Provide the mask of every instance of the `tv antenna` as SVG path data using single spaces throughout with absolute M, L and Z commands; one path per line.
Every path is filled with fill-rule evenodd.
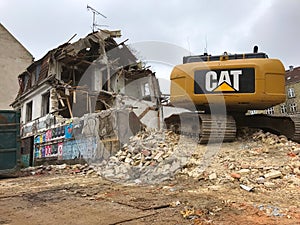
M 99 26 L 107 26 L 105 25 L 100 25 L 96 23 L 96 15 L 99 15 L 105 18 L 107 18 L 106 16 L 100 13 L 100 12 L 88 5 L 87 6 L 87 10 L 90 11 L 88 10 L 92 11 L 93 15 L 93 19 L 92 28 L 93 32 L 95 32 L 95 28 L 97 28 Z
M 208 52 L 208 46 L 207 35 L 205 35 L 205 43 L 204 54 L 206 54 L 207 56 Z

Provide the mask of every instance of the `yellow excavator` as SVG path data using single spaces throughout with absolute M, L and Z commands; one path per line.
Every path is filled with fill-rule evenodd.
M 237 128 L 244 127 L 258 128 L 270 131 L 277 134 L 282 134 L 295 141 L 300 141 L 300 120 L 295 116 L 275 116 L 263 114 L 247 115 L 247 110 L 263 110 L 274 106 L 284 102 L 286 98 L 285 83 L 285 70 L 283 65 L 280 60 L 268 58 L 267 54 L 259 52 L 256 45 L 252 53 L 240 54 L 227 54 L 212 56 L 207 54 L 201 55 L 183 57 L 183 64 L 175 66 L 171 74 L 170 101 L 172 105 L 190 110 L 191 111 L 178 114 L 174 114 L 164 120 L 167 128 L 179 133 L 197 136 L 200 143 L 227 141 L 233 141 L 236 136 Z

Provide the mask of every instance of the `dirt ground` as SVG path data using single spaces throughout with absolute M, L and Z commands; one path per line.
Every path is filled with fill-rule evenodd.
M 182 150 L 196 147 L 190 161 L 173 179 L 155 184 L 135 183 L 128 184 L 113 182 L 99 176 L 99 171 L 93 171 L 93 167 L 85 169 L 78 169 L 78 167 L 63 165 L 59 167 L 39 167 L 32 172 L 20 174 L 23 176 L 15 178 L 0 179 L 0 225 L 71 224 L 104 224 L 167 224 L 210 224 L 227 225 L 236 224 L 251 225 L 256 224 L 263 225 L 293 225 L 300 224 L 300 183 L 299 168 L 300 162 L 299 155 L 300 145 L 269 134 L 260 133 L 247 140 L 240 140 L 230 143 L 224 143 L 218 153 L 212 159 L 210 164 L 203 173 L 199 174 L 196 170 L 203 157 L 205 146 L 201 145 L 182 147 Z M 267 179 L 267 174 L 280 171 L 280 176 Z M 251 192 L 241 188 L 240 184 L 252 187 Z M 187 140 L 183 144 L 191 142 Z M 264 182 L 260 182 L 264 176 Z
M 0 224 L 22 225 L 37 224 L 163 224 L 268 224 L 300 224 L 300 216 L 299 199 L 285 199 L 277 198 L 273 191 L 266 191 L 262 193 L 250 192 L 237 188 L 228 189 L 228 187 L 210 188 L 203 188 L 199 180 L 179 178 L 169 182 L 157 185 L 123 185 L 105 180 L 95 175 L 87 176 L 72 174 L 48 174 L 6 179 L 0 180 Z M 254 206 L 254 202 L 273 203 L 285 210 L 284 216 L 270 216 L 267 211 Z

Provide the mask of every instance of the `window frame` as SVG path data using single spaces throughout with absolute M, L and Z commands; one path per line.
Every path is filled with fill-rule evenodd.
M 266 114 L 270 115 L 274 115 L 275 113 L 274 107 L 269 107 L 271 108 L 266 109 Z
M 298 109 L 297 103 L 293 102 L 295 103 L 291 103 L 289 106 L 290 108 L 290 112 L 293 113 L 297 113 L 297 107 Z
M 46 93 L 42 94 L 41 109 L 41 115 L 42 117 L 45 116 L 50 113 L 50 93 L 48 90 Z
M 33 115 L 32 116 L 33 112 L 33 101 L 29 101 L 31 102 L 26 103 L 26 108 L 25 121 L 26 123 L 32 121 Z
M 290 87 L 289 89 L 288 87 L 287 95 L 288 93 L 288 98 L 295 98 L 296 97 L 294 88 Z
M 281 114 L 287 114 L 287 108 L 286 104 L 281 104 L 280 106 L 280 110 Z

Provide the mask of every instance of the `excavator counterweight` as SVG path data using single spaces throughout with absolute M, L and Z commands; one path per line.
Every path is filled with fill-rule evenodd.
M 175 114 L 165 119 L 166 124 L 168 128 L 184 134 L 190 134 L 198 136 L 200 143 L 227 141 L 231 141 L 235 139 L 237 127 L 254 127 L 263 129 L 267 129 L 276 133 L 285 135 L 289 138 L 299 141 L 298 118 L 292 118 L 288 116 L 276 116 L 262 115 L 246 116 L 247 110 L 263 110 L 274 106 L 284 102 L 286 98 L 285 87 L 285 70 L 283 65 L 279 59 L 271 59 L 264 53 L 257 53 L 257 46 L 254 53 L 228 55 L 226 52 L 222 55 L 212 56 L 207 54 L 198 56 L 188 56 L 183 58 L 183 64 L 175 66 L 171 74 L 170 101 L 172 105 L 190 110 L 190 113 Z M 194 125 L 199 122 L 197 129 Z M 283 121 L 286 125 L 282 126 Z

